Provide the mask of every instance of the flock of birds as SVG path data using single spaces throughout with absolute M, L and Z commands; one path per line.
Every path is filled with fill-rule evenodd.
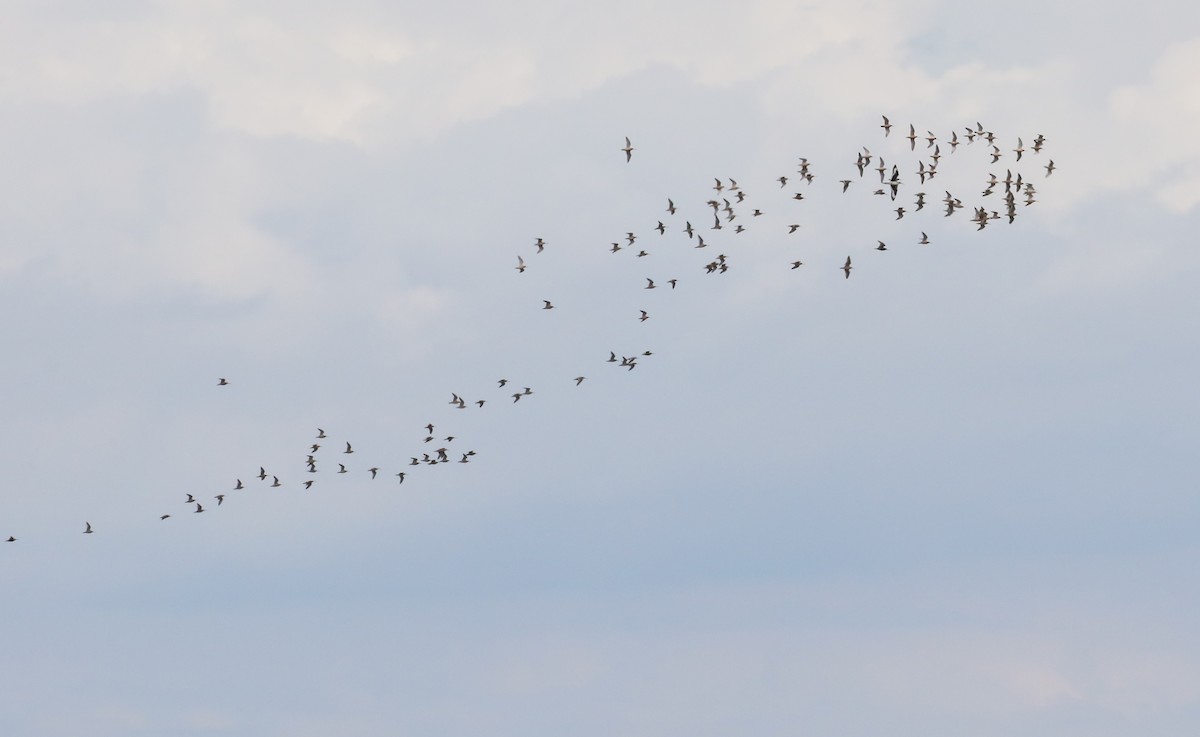
M 1019 136 L 1013 149 L 1001 149 L 996 134 L 977 123 L 943 137 L 928 131 L 922 136 L 911 123 L 906 137 L 910 153 L 921 152 L 915 169 L 904 169 L 863 147 L 847 168 L 848 178 L 835 180 L 843 195 L 853 187 L 871 187 L 873 196 L 894 203 L 917 182 L 920 189 L 892 209 L 898 222 L 926 209 L 931 194 L 923 190 L 937 177 L 941 160 L 962 146 L 983 145 L 992 165 L 1011 154 L 1014 164 L 1007 166 L 1003 177 L 989 172 L 980 196 L 997 205 L 973 204 L 971 222 L 980 231 L 997 221 L 1013 224 L 1021 208 L 1035 204 L 1037 192 L 1032 179 L 1013 169 L 1015 164 L 1041 155 L 1047 139 L 1038 133 L 1028 148 Z M 456 434 L 441 432 L 432 421 L 421 428 L 423 437 L 398 470 L 363 464 L 352 469 L 353 444 L 345 440 L 330 441 L 324 429 L 318 428 L 305 452 L 304 472 L 309 477 L 295 485 L 310 490 L 321 472 L 336 466 L 333 474 L 367 473 L 375 480 L 382 471 L 402 485 L 414 469 L 472 462 L 477 454 L 473 449 L 464 449 Z M 746 233 L 745 223 L 764 215 L 763 209 L 747 204 L 749 196 L 736 180 L 715 178 L 714 193 L 705 203 L 705 226 L 693 225 L 671 198 L 666 198 L 666 222 L 660 219 L 652 230 L 663 236 L 669 228 L 678 228 L 696 250 L 716 245 L 705 240 L 705 230 L 713 241 L 726 234 Z M 175 510 L 197 515 L 221 507 L 231 494 L 249 488 L 242 478 L 235 477 L 227 489 L 204 498 L 188 492 L 172 503 Z M 807 158 L 800 157 L 794 174 L 776 177 L 780 190 L 802 183 L 809 187 L 818 176 Z M 607 250 L 614 254 L 633 252 L 636 259 L 651 255 L 635 231 L 627 231 L 622 239 L 612 242 Z M 654 352 L 647 350 L 626 356 L 611 350 L 605 362 L 630 372 Z M 535 392 L 501 377 L 496 382 L 504 400 L 516 404 Z M 256 473 L 247 473 L 250 483 L 273 488 L 286 486 L 280 477 L 261 465 Z M 730 257 L 720 252 L 697 269 L 707 275 L 724 274 L 730 269 Z M 453 391 L 448 403 L 454 410 L 483 409 L 492 399 L 487 397 L 470 400 Z M 944 190 L 943 217 L 949 218 L 968 206 L 958 196 Z M 645 276 L 644 290 L 677 289 L 680 277 L 658 280 Z M 540 236 L 533 241 L 532 261 L 550 245 Z M 856 265 L 848 254 L 839 269 L 848 280 Z M 1057 167 L 1047 156 L 1047 163 L 1038 167 L 1042 178 L 1051 176 Z M 622 151 L 628 164 L 632 164 L 634 146 L 627 136 Z M 520 253 L 514 270 L 523 275 L 532 265 Z M 652 318 L 648 310 L 639 308 L 629 317 L 643 323 Z M 887 116 L 882 116 L 883 138 L 889 138 L 893 127 Z M 81 534 L 95 534 L 92 523 L 84 519 Z M 930 245 L 931 239 L 921 230 L 916 245 Z M 802 224 L 788 223 L 786 235 L 796 234 Z M 326 460 L 330 445 L 341 449 L 333 460 Z M 542 311 L 556 308 L 551 299 L 542 299 Z M 789 199 L 803 202 L 807 195 L 796 190 Z M 873 250 L 886 251 L 889 244 L 879 239 Z M 164 522 L 176 514 L 164 510 L 157 517 Z M 805 265 L 800 259 L 787 264 L 792 271 Z M 581 374 L 570 380 L 580 387 L 587 377 Z M 230 386 L 229 378 L 221 377 L 216 386 Z M 21 538 L 9 533 L 5 542 L 15 543 Z

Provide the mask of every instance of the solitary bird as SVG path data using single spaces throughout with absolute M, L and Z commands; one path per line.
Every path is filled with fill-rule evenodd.
M 543 300 L 544 304 L 544 305 L 543 309 L 547 310 L 555 308 L 549 300 Z
M 90 522 L 85 522 L 86 528 L 83 532 L 83 534 L 92 534 L 93 532 L 92 526 L 91 526 Z
M 631 159 L 632 151 L 636 150 L 632 146 L 629 137 L 625 137 L 625 147 L 621 149 L 626 155 L 627 159 L 627 164 Z
M 794 271 L 794 269 L 798 269 L 802 264 L 802 262 L 798 260 L 798 261 L 793 262 L 791 267 Z
M 228 383 L 227 379 L 223 378 L 219 378 L 218 386 L 223 386 L 228 385 Z
M 17 539 L 13 536 L 10 535 L 7 539 L 6 542 L 15 542 Z

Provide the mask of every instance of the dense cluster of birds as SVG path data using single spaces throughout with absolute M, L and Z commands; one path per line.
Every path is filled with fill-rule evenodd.
M 1023 137 L 1017 137 L 1015 148 L 1001 149 L 998 136 L 978 122 L 942 137 L 930 131 L 921 136 L 911 123 L 906 137 L 910 153 L 921 152 L 915 169 L 904 169 L 863 147 L 846 165 L 847 178 L 834 180 L 843 195 L 853 187 L 868 187 L 873 195 L 894 204 L 907 191 L 918 188 L 892 209 L 897 221 L 924 211 L 936 193 L 924 191 L 937 177 L 941 160 L 962 146 L 983 145 L 992 165 L 1011 155 L 1013 164 L 1005 167 L 1004 177 L 989 171 L 969 221 L 980 231 L 997 222 L 1014 223 L 1021 209 L 1037 203 L 1034 179 L 1015 169 L 1015 164 L 1041 155 L 1047 139 L 1039 133 L 1026 148 Z M 310 490 L 321 472 L 336 465 L 335 474 L 361 473 L 376 479 L 381 472 L 402 484 L 415 469 L 474 462 L 476 451 L 454 442 L 460 438 L 430 422 L 421 427 L 412 451 L 398 469 L 350 462 L 355 451 L 350 440 L 330 441 L 324 429 L 316 427 L 312 443 L 305 449 L 303 466 L 308 478 L 293 484 Z M 694 249 L 702 249 L 717 245 L 706 241 L 702 230 L 739 234 L 747 231 L 746 223 L 766 214 L 735 179 L 714 178 L 713 194 L 704 204 L 706 227 L 693 224 L 670 197 L 665 197 L 665 221 L 660 218 L 651 230 L 661 236 L 674 227 L 684 234 Z M 225 491 L 200 498 L 189 492 L 173 502 L 171 508 L 198 515 L 222 506 L 231 493 L 250 488 L 236 476 Z M 788 189 L 789 184 L 811 186 L 819 176 L 808 159 L 800 156 L 794 173 L 777 176 L 778 191 Z M 623 238 L 611 242 L 607 250 L 613 254 L 633 252 L 635 259 L 651 255 L 636 231 L 626 231 Z M 650 349 L 623 356 L 609 349 L 607 359 L 596 360 L 630 372 L 653 353 Z M 514 404 L 535 394 L 533 389 L 499 377 L 496 382 L 501 398 Z M 482 409 L 498 395 L 470 399 L 451 391 L 448 403 L 454 410 Z M 730 269 L 730 258 L 723 252 L 699 265 L 698 272 L 708 275 L 722 275 Z M 270 489 L 286 486 L 279 476 L 262 466 L 245 476 Z M 941 200 L 943 217 L 949 218 L 968 207 L 960 197 L 945 189 Z M 666 279 L 645 277 L 644 290 L 675 290 L 682 278 L 674 276 Z M 531 260 L 551 246 L 541 236 L 532 241 Z M 856 266 L 850 253 L 838 268 L 848 280 Z M 635 149 L 629 137 L 619 150 L 631 166 Z M 628 317 L 642 324 L 652 317 L 648 310 L 639 307 Z M 1057 168 L 1050 158 L 1038 168 L 1042 178 L 1051 176 Z M 524 274 L 531 266 L 523 254 L 517 254 L 516 274 Z M 887 115 L 882 117 L 883 138 L 889 138 L 893 127 Z M 924 230 L 911 243 L 928 246 L 932 241 Z M 321 450 L 330 446 L 342 449 L 328 462 Z M 781 264 L 794 271 L 805 265 L 800 259 Z M 793 191 L 789 199 L 800 203 L 806 199 L 804 192 Z M 80 533 L 94 534 L 92 522 L 84 520 Z M 888 251 L 890 245 L 879 239 L 871 250 Z M 789 223 L 785 235 L 798 233 L 801 223 Z M 553 310 L 557 305 L 543 297 L 541 310 Z M 583 374 L 570 379 L 578 388 L 588 378 Z M 164 522 L 176 514 L 164 510 L 157 517 Z M 224 376 L 215 383 L 220 387 L 230 386 L 230 380 Z M 15 543 L 20 539 L 10 533 L 5 542 Z M 714 241 L 725 233 L 708 234 Z

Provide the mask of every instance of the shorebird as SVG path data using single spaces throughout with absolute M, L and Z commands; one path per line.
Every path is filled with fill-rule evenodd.
M 344 474 L 348 472 L 344 464 L 339 464 L 339 471 L 336 473 L 343 474 Z
M 876 250 L 883 251 L 887 250 L 887 246 L 886 245 L 883 241 L 880 240 L 876 242 L 879 244 L 877 245 Z
M 573 380 L 575 381 L 577 386 L 578 386 L 583 382 L 586 377 L 582 376 L 578 376 Z
M 169 514 L 162 514 L 164 515 L 160 515 L 160 521 L 163 520 L 167 519 L 172 516 Z
M 645 310 L 640 310 L 641 314 L 640 318 L 639 316 L 639 321 L 643 322 L 650 318 Z
M 790 224 L 788 227 L 789 229 L 788 233 L 791 234 L 796 232 L 800 226 L 799 224 Z
M 847 255 L 847 258 L 843 267 L 841 267 L 845 274 L 845 278 L 848 279 L 850 275 L 852 268 L 851 261 L 851 257 Z
M 846 179 L 848 180 L 839 180 L 842 185 L 842 192 L 845 193 L 850 185 L 852 180 Z
M 225 494 L 219 494 L 214 497 L 218 502 L 218 506 L 220 506 L 223 502 L 224 497 L 225 499 Z
M 671 286 L 672 289 L 676 289 L 677 279 L 671 279 L 667 281 Z
M 794 269 L 798 269 L 802 264 L 802 262 L 798 260 L 798 261 L 793 262 L 791 267 L 794 271 Z
M 544 304 L 544 305 L 543 309 L 547 310 L 555 308 L 549 300 L 543 300 Z
M 260 473 L 257 477 L 261 480 L 265 480 L 265 479 L 267 475 L 264 468 L 260 466 Z
M 625 147 L 621 149 L 626 155 L 627 159 L 627 164 L 631 159 L 632 151 L 636 150 L 632 146 L 629 137 L 625 137 Z
M 918 243 L 922 245 L 929 244 L 930 242 L 926 233 L 922 232 L 921 234 L 922 238 Z
M 368 469 L 368 470 L 371 474 L 371 478 L 375 480 L 377 473 L 379 469 L 378 467 L 373 467 Z
M 890 134 L 891 125 L 888 117 L 886 115 L 882 116 L 883 122 L 880 127 L 884 129 L 885 133 L 885 137 L 888 137 Z
M 192 493 L 187 493 L 187 498 L 184 503 L 195 503 L 196 501 Z
M 915 150 L 915 141 L 917 137 L 915 133 L 915 127 L 910 123 L 910 133 L 906 137 L 910 142 L 910 150 Z
M 315 480 L 310 480 L 303 482 L 303 485 L 305 489 L 310 489 Z
M 83 534 L 92 534 L 93 532 L 92 526 L 91 526 L 90 522 L 85 522 L 86 527 L 84 531 L 83 530 Z
M 273 476 L 273 482 L 271 486 L 274 487 L 279 487 L 282 485 L 279 480 L 276 476 Z
M 235 488 L 234 486 L 234 490 L 239 490 L 244 488 L 243 484 L 240 479 L 237 479 L 237 482 Z
M 399 483 L 403 484 L 406 474 L 405 472 L 397 472 L 399 473 L 395 474 L 399 479 Z
M 318 428 L 318 435 L 315 437 L 318 439 L 322 439 L 326 438 L 326 435 L 324 430 L 320 428 Z
M 1053 171 L 1055 170 L 1055 166 L 1053 160 L 1050 160 L 1048 164 L 1047 164 L 1045 168 L 1046 172 L 1046 177 L 1050 176 Z
M 537 248 L 537 253 L 541 253 L 544 249 L 545 243 L 543 239 L 539 237 L 534 244 Z
M 661 235 L 665 234 L 665 226 L 661 220 L 657 221 L 657 225 L 654 229 L 658 231 Z
M 643 289 L 652 289 L 656 288 L 656 287 L 652 279 L 648 278 L 647 279 L 648 285 Z
M 676 208 L 672 200 L 669 197 L 668 202 L 667 212 L 673 216 L 676 212 Z
M 343 454 L 350 454 L 354 452 L 349 442 L 346 443 L 346 448 L 343 452 L 345 453 Z
M 526 265 L 522 257 L 518 254 L 518 264 L 515 268 L 519 273 L 523 273 L 526 269 Z
M 776 181 L 779 181 L 781 185 L 781 189 L 785 187 L 788 181 L 788 177 L 784 176 L 780 176 Z
M 17 539 L 13 536 L 10 535 L 7 539 L 6 542 L 15 542 Z M 165 516 L 164 515 L 164 520 L 165 518 Z M 170 516 L 168 515 L 166 515 L 166 516 Z
M 196 509 L 192 512 L 195 513 L 201 513 L 205 511 L 200 503 L 196 503 Z
M 223 386 L 228 385 L 228 383 L 227 379 L 223 378 L 219 378 L 218 384 L 219 386 Z

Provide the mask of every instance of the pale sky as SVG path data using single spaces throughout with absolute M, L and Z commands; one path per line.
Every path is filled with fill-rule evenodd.
M 1200 9 L 1190 3 L 704 2 L 450 4 L 9 0 L 0 34 L 0 278 L 5 477 L 0 485 L 0 735 L 268 735 L 836 735 L 848 737 L 1174 737 L 1200 730 L 1198 414 L 1200 251 Z M 989 172 L 1034 182 L 1037 202 L 979 232 L 970 221 L 975 204 L 1003 211 L 1002 190 L 981 199 Z M 721 232 L 711 230 L 714 179 L 737 181 L 747 198 Z M 922 212 L 913 203 L 929 130 L 943 155 Z M 945 139 L 981 121 L 1005 156 L 993 165 L 981 140 L 950 153 Z M 898 201 L 874 195 L 877 156 L 904 175 Z M 450 464 L 407 465 L 445 446 Z M 876 157 L 861 180 L 853 165 L 864 146 Z M 605 361 L 650 350 L 631 371 Z M 681 230 L 689 220 L 710 245 L 702 251 Z M 946 189 L 968 206 L 943 218 Z M 309 444 L 319 443 L 317 474 L 305 472 Z M 704 273 L 721 253 L 729 272 Z M 816 179 L 799 180 L 800 156 Z

